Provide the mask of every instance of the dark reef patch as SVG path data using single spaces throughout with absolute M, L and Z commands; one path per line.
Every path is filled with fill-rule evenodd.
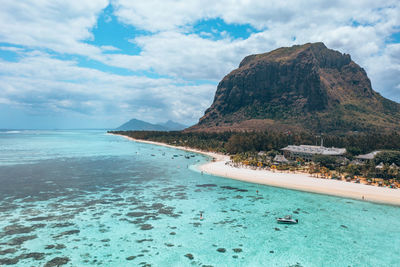
M 212 223 L 216 225 L 221 224 L 221 225 L 228 224 L 232 224 L 238 220 L 236 219 L 231 219 L 233 220 L 228 220 L 216 222 Z
M 215 184 L 199 184 L 201 185 L 196 185 L 196 187 L 217 187 L 217 185 Z
M 46 267 L 53 267 L 67 264 L 70 260 L 68 257 L 56 257 L 49 261 L 43 266 Z
M 66 222 L 64 223 L 58 223 L 51 225 L 51 228 L 61 228 L 65 227 L 74 226 L 75 224 L 70 222 Z
M 140 217 L 145 216 L 150 214 L 146 212 L 130 212 L 126 214 L 126 216 L 131 217 Z M 153 215 L 152 213 L 151 215 Z
M 29 233 L 35 230 L 35 229 L 42 228 L 46 226 L 46 224 L 35 224 L 31 226 L 24 226 L 17 224 L 12 224 L 14 225 L 9 225 L 3 228 L 3 232 L 1 234 L 0 232 L 0 237 L 10 235 L 22 234 Z
M 14 258 L 6 258 L 0 259 L 0 265 L 13 265 L 18 263 L 19 259 L 18 257 Z
M 66 235 L 71 235 L 80 233 L 80 230 L 74 229 L 76 230 L 73 230 L 65 231 L 53 237 L 55 238 L 59 238 Z
M 165 205 L 161 203 L 154 203 L 149 207 L 152 209 L 160 209 L 164 207 Z
M 154 228 L 151 224 L 144 224 L 142 225 L 141 225 L 140 229 L 143 230 L 150 230 Z
M 67 247 L 63 244 L 57 244 L 55 247 L 55 249 L 59 250 L 62 249 L 66 248 Z
M 21 260 L 31 258 L 35 260 L 40 260 L 44 259 L 45 255 L 45 253 L 31 252 L 33 253 L 28 253 L 19 255 L 18 257 L 10 258 L 6 258 L 0 259 L 0 265 L 14 265 L 18 263 L 20 259 Z
M 48 216 L 43 216 L 35 217 L 27 219 L 27 221 L 47 221 L 52 220 L 56 217 L 55 216 L 51 216 L 52 215 Z
M 16 252 L 17 250 L 13 248 L 9 248 L 11 249 L 7 249 L 0 251 L 0 255 L 12 254 Z
M 0 206 L 0 212 L 3 212 L 12 211 L 18 208 L 18 205 L 17 205 L 13 203 L 6 202 L 2 202 Z
M 37 235 L 33 235 L 29 236 L 25 236 L 17 237 L 12 239 L 7 242 L 7 245 L 14 246 L 20 245 L 24 243 L 24 242 L 29 240 L 36 239 L 37 237 Z
M 190 224 L 193 224 L 194 227 L 198 227 L 201 226 L 201 223 L 197 222 L 195 222 Z
M 219 187 L 225 189 L 229 190 L 233 190 L 239 192 L 248 192 L 248 190 L 246 189 L 242 189 L 234 187 L 228 186 L 221 186 Z
M 35 260 L 40 260 L 44 259 L 45 255 L 45 253 L 32 252 L 32 253 L 23 254 L 19 256 L 20 259 L 24 259 L 33 258 Z
M 183 255 L 191 260 L 195 259 L 194 258 L 194 256 L 190 253 Z
M 55 215 L 43 216 L 35 217 L 27 219 L 27 221 L 65 221 L 70 219 L 74 219 L 75 215 L 73 214 L 62 214 L 64 215 L 54 216 Z

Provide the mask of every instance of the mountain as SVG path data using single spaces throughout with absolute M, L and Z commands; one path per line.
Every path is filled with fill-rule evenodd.
M 115 130 L 128 131 L 126 130 L 143 131 L 171 131 L 182 130 L 187 127 L 183 125 L 172 121 L 170 120 L 164 123 L 160 124 L 152 124 L 141 120 L 135 119 L 131 119 L 131 120 L 127 122 L 115 129 Z
M 168 121 L 164 123 L 160 123 L 158 124 L 169 129 L 170 130 L 175 131 L 179 131 L 184 129 L 188 127 L 188 126 L 172 121 L 173 120 L 168 120 Z
M 116 128 L 116 130 L 127 130 L 146 131 L 168 131 L 169 129 L 163 126 L 155 124 L 153 124 L 143 121 L 135 119 L 131 119 L 131 120 Z
M 383 97 L 372 89 L 370 81 L 364 69 L 351 60 L 350 55 L 329 49 L 322 43 L 308 43 L 306 44 L 280 48 L 267 53 L 247 56 L 243 59 L 238 68 L 227 74 L 218 85 L 212 105 L 207 109 L 197 125 L 190 127 L 187 131 L 253 131 L 276 130 L 280 131 L 297 130 L 313 132 L 340 133 L 382 131 L 400 131 L 400 104 Z

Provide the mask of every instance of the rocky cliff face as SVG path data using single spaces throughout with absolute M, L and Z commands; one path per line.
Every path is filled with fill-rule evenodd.
M 218 86 L 213 103 L 200 120 L 198 124 L 188 130 L 203 130 L 219 131 L 228 130 L 264 130 L 268 129 L 279 130 L 297 129 L 316 132 L 337 132 L 381 130 L 399 130 L 400 118 L 400 104 L 394 102 L 384 98 L 374 91 L 365 71 L 351 60 L 351 56 L 327 48 L 323 43 L 310 43 L 303 45 L 280 48 L 265 54 L 251 55 L 244 58 L 237 69 L 225 76 Z

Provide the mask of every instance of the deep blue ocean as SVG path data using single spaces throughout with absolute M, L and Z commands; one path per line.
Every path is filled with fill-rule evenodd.
M 133 266 L 400 266 L 400 208 L 396 207 L 253 184 L 201 174 L 196 170 L 196 166 L 210 159 L 202 155 L 169 148 L 133 142 L 119 136 L 108 135 L 103 131 L 4 131 L 0 132 L 0 266 Z M 274 218 L 291 214 L 300 221 L 297 225 L 279 225 Z M 200 221 L 200 212 L 204 218 Z

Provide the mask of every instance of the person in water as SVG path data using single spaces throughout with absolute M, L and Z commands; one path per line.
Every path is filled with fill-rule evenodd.
M 203 215 L 201 211 L 200 214 L 200 220 L 203 220 Z

